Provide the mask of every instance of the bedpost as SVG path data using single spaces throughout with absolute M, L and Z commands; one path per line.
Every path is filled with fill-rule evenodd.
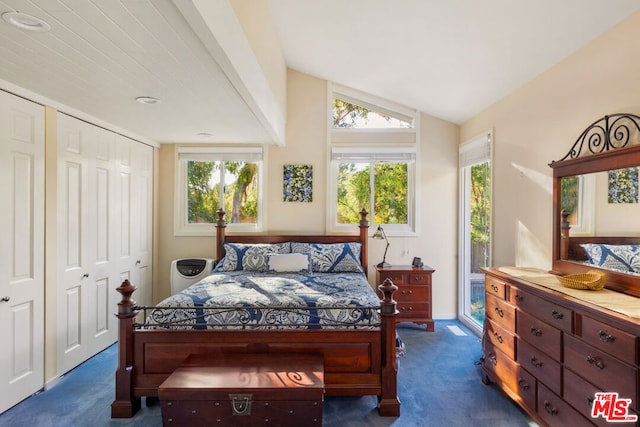
M 361 252 L 361 263 L 365 272 L 365 275 L 368 275 L 368 232 L 369 224 L 367 218 L 368 212 L 363 208 L 360 212 L 361 219 L 359 225 L 360 230 Z
M 224 219 L 225 211 L 221 208 L 216 211 L 218 218 L 215 226 L 216 228 L 216 263 L 220 261 L 224 255 L 224 247 L 226 223 Z
M 396 333 L 396 316 L 398 312 L 396 308 L 396 302 L 393 298 L 393 294 L 398 288 L 388 277 L 378 288 L 383 295 L 380 312 L 382 325 L 381 324 L 382 344 L 382 371 L 381 373 L 382 385 L 381 395 L 379 397 L 379 412 L 381 416 L 391 416 L 396 417 L 400 416 L 400 402 L 397 395 Z
M 134 397 L 132 392 L 133 378 L 133 328 L 136 315 L 139 313 L 135 306 L 135 301 L 131 299 L 131 296 L 136 289 L 128 280 L 125 280 L 116 290 L 122 295 L 122 299 L 118 304 L 118 311 L 116 316 L 119 320 L 118 359 L 118 366 L 115 379 L 116 387 L 116 395 L 115 399 L 111 405 L 111 418 L 131 418 L 140 407 L 140 397 Z

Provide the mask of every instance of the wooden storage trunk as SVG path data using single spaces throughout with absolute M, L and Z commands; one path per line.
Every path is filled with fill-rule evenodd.
M 206 425 L 239 426 L 275 425 L 292 427 L 322 425 L 324 385 L 324 372 L 322 354 L 302 354 L 262 353 L 258 354 L 231 354 L 214 356 L 204 355 L 192 355 L 161 384 L 158 390 L 164 426 L 202 426 Z

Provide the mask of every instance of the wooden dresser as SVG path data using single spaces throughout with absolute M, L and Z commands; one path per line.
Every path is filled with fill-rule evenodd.
M 485 324 L 483 340 L 483 367 L 485 374 L 483 380 L 487 385 L 492 380 L 539 423 L 551 426 L 612 425 L 604 416 L 608 403 L 601 402 L 601 416 L 593 419 L 591 411 L 596 392 L 617 392 L 619 399 L 631 399 L 628 409 L 628 416 L 634 417 L 639 411 L 639 374 L 638 337 L 640 333 L 640 320 L 580 300 L 562 293 L 504 273 L 496 269 L 486 269 L 486 285 Z M 618 402 L 618 412 L 611 411 L 611 417 L 627 413 L 626 404 Z M 615 422 L 613 425 L 638 425 L 638 422 Z
M 382 283 L 385 279 L 389 278 L 399 289 L 393 294 L 397 302 L 397 308 L 400 312 L 397 318 L 397 322 L 413 322 L 417 324 L 426 324 L 426 331 L 434 331 L 434 322 L 432 318 L 432 275 L 435 270 L 427 266 L 417 267 L 398 265 L 393 265 L 386 267 L 376 267 L 378 274 L 378 283 Z

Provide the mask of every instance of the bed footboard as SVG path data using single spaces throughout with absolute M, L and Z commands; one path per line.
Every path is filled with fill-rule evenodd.
M 139 311 L 131 297 L 136 288 L 126 280 L 117 290 L 122 294 L 122 300 L 118 305 L 119 333 L 118 366 L 116 373 L 116 396 L 112 406 L 112 418 L 130 418 L 140 407 L 141 397 L 156 397 L 158 387 L 182 362 L 190 354 L 196 353 L 235 352 L 306 352 L 322 353 L 325 365 L 325 386 L 327 395 L 378 395 L 380 416 L 399 416 L 400 404 L 397 395 L 396 335 L 396 305 L 392 293 L 398 288 L 389 280 L 378 287 L 382 295 L 380 313 L 382 326 L 373 329 L 317 330 L 148 330 L 135 328 L 135 319 Z

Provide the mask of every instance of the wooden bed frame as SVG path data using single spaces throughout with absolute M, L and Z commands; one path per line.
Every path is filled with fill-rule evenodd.
M 154 330 L 136 328 L 136 317 L 142 308 L 137 306 L 131 297 L 136 288 L 126 280 L 117 290 L 123 297 L 118 305 L 119 333 L 118 366 L 116 373 L 116 395 L 111 407 L 111 418 L 131 418 L 141 406 L 141 397 L 157 398 L 159 385 L 191 354 L 242 353 L 317 353 L 323 354 L 325 373 L 325 394 L 331 396 L 358 396 L 373 395 L 378 397 L 378 408 L 380 416 L 400 416 L 400 402 L 397 395 L 396 334 L 396 305 L 392 295 L 397 288 L 389 279 L 378 287 L 382 295 L 381 306 L 381 327 L 372 329 L 316 330 L 210 330 Z M 367 247 L 368 231 L 367 212 L 362 210 L 359 235 L 324 235 L 320 236 L 290 235 L 243 235 L 229 236 L 225 234 L 224 211 L 218 211 L 217 232 L 217 256 L 220 260 L 224 253 L 223 244 L 227 242 L 246 243 L 273 243 L 290 241 L 324 243 L 357 242 L 362 245 L 361 265 L 367 272 Z

